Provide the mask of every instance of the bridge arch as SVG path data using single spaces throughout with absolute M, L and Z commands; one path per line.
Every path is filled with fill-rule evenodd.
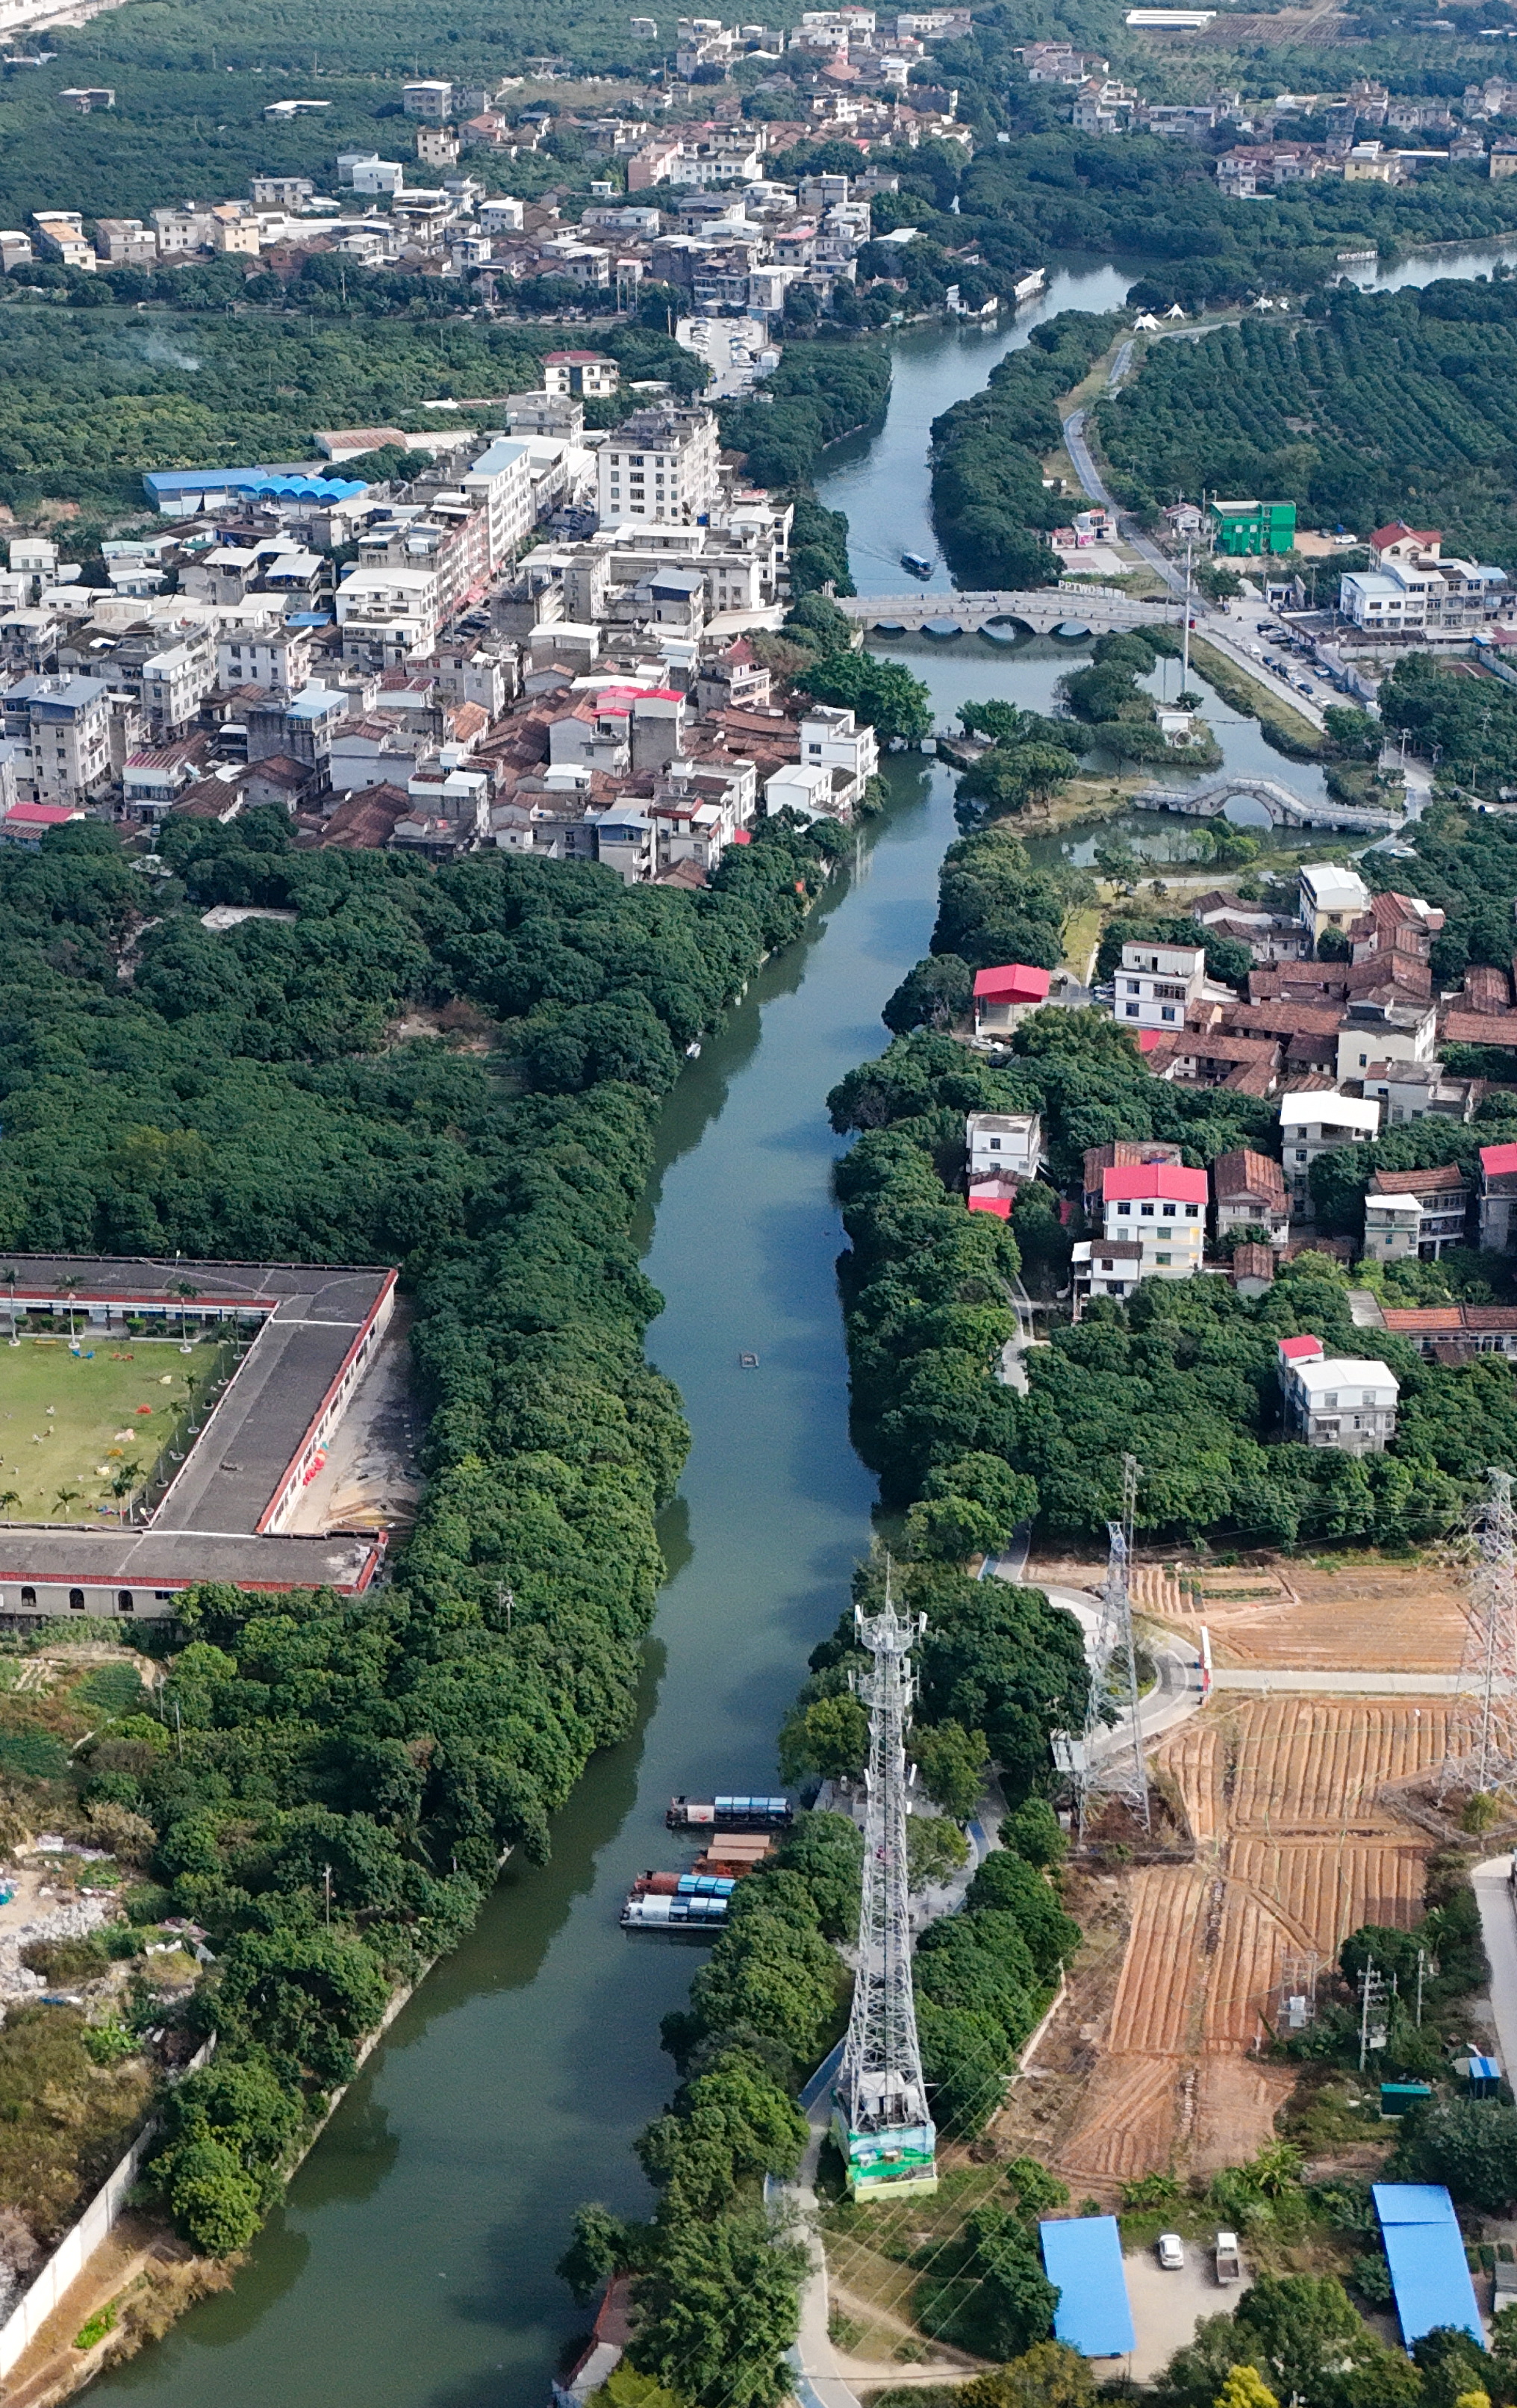
M 1273 825 L 1334 827 L 1380 833 L 1399 824 L 1392 812 L 1305 796 L 1275 779 L 1238 773 L 1225 773 L 1199 786 L 1175 789 L 1156 785 L 1142 789 L 1133 797 L 1135 807 L 1202 818 L 1217 817 L 1236 795 L 1250 797 L 1262 805 Z

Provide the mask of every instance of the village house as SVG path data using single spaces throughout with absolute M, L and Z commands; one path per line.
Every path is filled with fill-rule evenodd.
M 966 1116 L 966 1142 L 967 1171 L 970 1183 L 1002 1175 L 1022 1179 L 1036 1178 L 1043 1160 L 1041 1119 L 1038 1113 L 1013 1114 L 977 1112 Z
M 1144 1165 L 1127 1168 L 1110 1168 L 1102 1174 L 1103 1236 L 1137 1241 L 1140 1251 L 1139 1277 L 1189 1278 L 1201 1268 L 1208 1195 L 1207 1172 L 1180 1166 Z
M 1272 1158 L 1250 1149 L 1235 1149 L 1218 1156 L 1212 1166 L 1216 1235 L 1220 1242 L 1230 1234 L 1248 1227 L 1265 1228 L 1273 1246 L 1283 1246 L 1289 1239 L 1289 1206 L 1282 1167 Z
M 973 994 L 974 1039 L 980 1043 L 1002 1043 L 1030 1012 L 1042 1007 L 1048 1000 L 1052 974 L 1038 967 L 1023 964 L 1008 964 L 983 969 L 976 973 Z
M 1279 1341 L 1278 1351 L 1282 1392 L 1283 1418 L 1287 1435 L 1309 1446 L 1357 1455 L 1381 1451 L 1395 1435 L 1399 1383 L 1385 1363 L 1374 1358 L 1326 1358 L 1320 1338 L 1305 1334 Z

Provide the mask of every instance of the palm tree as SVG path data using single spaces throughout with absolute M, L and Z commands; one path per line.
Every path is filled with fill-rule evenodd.
M 140 1477 L 140 1464 L 134 1460 L 127 1460 L 118 1466 L 110 1481 L 111 1491 L 118 1502 L 119 1518 L 123 1518 Z
M 18 1492 L 7 1490 L 0 1493 L 0 1513 L 8 1512 L 9 1509 L 21 1506 L 21 1499 Z
M 55 1509 L 65 1515 L 73 1503 L 80 1501 L 81 1492 L 66 1486 L 59 1489 L 56 1493 L 54 1500 Z
M 76 1334 L 75 1312 L 75 1298 L 78 1288 L 83 1283 L 81 1274 L 69 1274 L 60 1283 L 68 1296 L 69 1329 L 71 1341 Z

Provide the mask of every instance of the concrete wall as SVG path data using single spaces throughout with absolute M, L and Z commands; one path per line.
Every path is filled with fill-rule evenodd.
M 83 2270 L 89 2258 L 107 2236 L 122 2213 L 158 2128 L 156 2118 L 146 2125 L 132 2146 L 33 2281 L 0 2329 L 0 2379 L 7 2377 Z M 208 2061 L 216 2044 L 213 2038 L 191 2059 L 186 2071 L 192 2072 Z

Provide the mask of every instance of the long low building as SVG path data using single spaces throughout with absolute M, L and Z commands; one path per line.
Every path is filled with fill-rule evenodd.
M 303 1492 L 324 1464 L 328 1446 L 375 1354 L 394 1310 L 396 1273 L 392 1268 L 13 1255 L 0 1271 L 0 1323 L 9 1338 L 44 1321 L 91 1335 L 173 1339 L 188 1322 L 236 1336 L 246 1348 L 155 1508 L 140 1522 L 0 1522 L 0 1627 L 25 1628 L 41 1617 L 74 1613 L 169 1615 L 178 1592 L 206 1581 L 265 1592 L 323 1585 L 358 1593 L 371 1584 L 384 1560 L 384 1534 L 366 1531 L 295 1534 L 289 1527 Z

